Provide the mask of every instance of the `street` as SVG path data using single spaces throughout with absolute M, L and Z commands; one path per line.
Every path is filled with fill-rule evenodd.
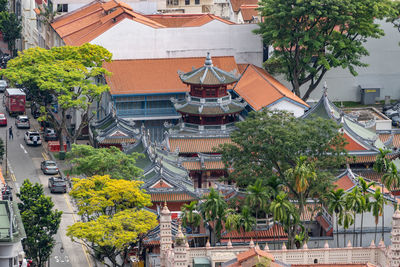
M 66 230 L 68 226 L 79 220 L 79 216 L 76 214 L 76 209 L 74 209 L 68 194 L 50 194 L 48 187 L 48 179 L 51 175 L 44 175 L 40 169 L 40 165 L 41 161 L 49 159 L 42 146 L 32 147 L 25 144 L 23 137 L 27 129 L 17 129 L 14 124 L 15 118 L 9 116 L 1 103 L 0 113 L 4 113 L 7 117 L 8 123 L 8 127 L 0 127 L 0 136 L 4 141 L 4 146 L 6 143 L 6 138 L 8 138 L 8 129 L 11 125 L 13 128 L 14 140 L 7 140 L 7 160 L 9 164 L 8 170 L 11 181 L 10 186 L 14 188 L 16 192 L 18 192 L 24 180 L 28 179 L 33 183 L 39 182 L 43 185 L 45 194 L 51 197 L 54 203 L 54 208 L 63 212 L 62 218 L 58 233 L 55 237 L 56 243 L 51 256 L 49 266 L 62 267 L 77 266 L 92 266 L 90 257 L 84 250 L 84 246 L 80 243 L 73 242 L 66 235 Z M 38 129 L 38 123 L 30 116 L 31 129 Z M 30 115 L 28 109 L 26 114 Z

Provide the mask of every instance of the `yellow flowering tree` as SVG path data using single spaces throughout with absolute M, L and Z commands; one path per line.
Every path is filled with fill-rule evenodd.
M 151 205 L 150 196 L 140 189 L 142 182 L 112 179 L 107 175 L 105 176 L 95 176 L 84 179 L 76 179 L 70 194 L 77 204 L 79 212 L 85 222 L 78 222 L 68 227 L 67 234 L 73 241 L 81 240 L 90 250 L 89 252 L 94 256 L 101 259 L 106 266 L 122 267 L 128 255 L 129 249 L 139 241 L 142 236 L 157 225 L 156 215 L 142 208 Z

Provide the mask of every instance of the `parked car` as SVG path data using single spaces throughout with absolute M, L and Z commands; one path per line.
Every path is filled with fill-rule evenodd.
M 395 116 L 391 118 L 392 122 L 392 125 L 395 126 L 399 127 L 400 125 L 400 116 L 398 115 L 396 116 Z
M 7 118 L 5 114 L 4 113 L 0 113 L 0 126 L 7 126 Z
M 15 121 L 15 124 L 17 128 L 28 128 L 28 129 L 30 128 L 30 124 L 28 116 L 24 115 L 18 115 Z
M 50 128 L 46 128 L 44 132 L 44 139 L 46 142 L 49 141 L 57 141 L 58 139 L 58 137 L 54 129 Z
M 24 140 L 27 145 L 41 145 L 42 143 L 42 141 L 39 132 L 35 131 L 27 131 L 24 136 Z
M 0 80 L 0 92 L 4 92 L 6 90 L 7 86 L 7 82 L 4 80 Z
M 50 177 L 48 181 L 48 186 L 51 193 L 59 192 L 60 193 L 66 193 L 67 191 L 67 183 L 65 179 L 61 177 Z
M 46 160 L 41 162 L 41 170 L 42 170 L 44 174 L 58 174 L 59 172 L 58 166 L 57 166 L 56 162 L 48 160 Z

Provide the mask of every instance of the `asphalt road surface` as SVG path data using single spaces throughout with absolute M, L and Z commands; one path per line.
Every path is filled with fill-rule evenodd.
M 94 266 L 89 256 L 85 251 L 82 244 L 73 242 L 66 235 L 66 230 L 68 226 L 79 220 L 79 216 L 76 214 L 76 210 L 71 203 L 70 198 L 68 194 L 50 194 L 47 183 L 50 175 L 44 175 L 40 169 L 40 162 L 48 158 L 42 146 L 32 147 L 25 144 L 23 137 L 27 129 L 17 129 L 15 126 L 15 118 L 9 116 L 2 103 L 3 94 L 0 94 L 0 113 L 6 114 L 8 122 L 8 127 L 0 127 L 0 137 L 5 141 L 8 137 L 8 128 L 12 125 L 14 137 L 13 140 L 7 140 L 7 159 L 9 163 L 9 171 L 13 185 L 9 185 L 18 192 L 24 180 L 29 179 L 33 184 L 38 182 L 43 185 L 45 194 L 51 196 L 55 206 L 54 208 L 63 211 L 62 219 L 59 230 L 55 238 L 57 242 L 53 250 L 50 260 L 50 266 L 55 267 L 69 267 Z M 39 126 L 30 116 L 31 125 L 31 129 Z M 30 115 L 28 110 L 27 114 Z

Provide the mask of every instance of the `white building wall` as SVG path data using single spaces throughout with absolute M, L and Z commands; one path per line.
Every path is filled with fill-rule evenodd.
M 186 57 L 204 57 L 208 51 L 213 56 L 235 56 L 236 63 L 250 63 L 261 67 L 262 61 L 262 42 L 260 37 L 251 32 L 258 26 L 253 24 L 234 25 L 230 25 L 217 21 L 213 21 L 200 27 L 166 28 L 156 29 L 128 19 L 125 19 L 103 34 L 92 41 L 91 43 L 100 45 L 106 48 L 113 53 L 113 59 L 165 58 Z
M 26 49 L 38 46 L 38 33 L 36 23 L 36 14 L 34 11 L 35 7 L 35 1 L 33 0 L 22 0 L 22 4 L 21 2 L 22 8 L 22 16 L 21 18 L 22 30 L 21 34 L 23 38 L 23 43 L 21 48 Z
M 304 108 L 297 105 L 286 100 L 282 100 L 268 107 L 268 109 L 273 110 L 284 110 L 293 113 L 293 114 L 295 117 L 299 117 L 303 115 L 305 110 Z
M 328 71 L 324 78 L 327 83 L 329 90 L 329 96 L 332 101 L 360 101 L 360 94 L 358 86 L 363 85 L 381 86 L 381 90 L 380 99 L 383 100 L 387 96 L 391 96 L 392 99 L 400 99 L 400 69 L 399 65 L 400 59 L 400 48 L 399 44 L 400 38 L 400 32 L 389 23 L 381 22 L 382 29 L 384 30 L 386 35 L 380 39 L 369 39 L 364 45 L 371 55 L 363 57 L 361 61 L 370 65 L 364 68 L 356 68 L 358 76 L 353 77 L 347 69 L 338 68 Z M 319 99 L 322 91 L 323 81 L 320 85 L 312 94 L 309 99 Z M 291 87 L 288 83 L 285 83 L 286 86 Z

